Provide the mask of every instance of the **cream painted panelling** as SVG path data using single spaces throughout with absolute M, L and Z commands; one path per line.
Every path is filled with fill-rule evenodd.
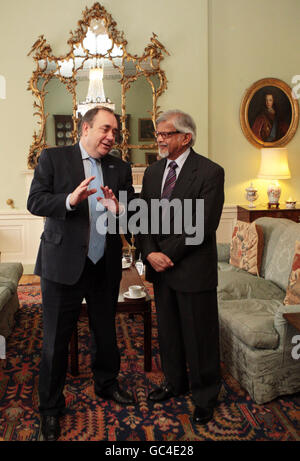
M 1 262 L 13 262 L 18 261 L 23 263 L 21 264 L 34 264 L 36 259 L 41 234 L 42 234 L 44 225 L 43 218 L 33 216 L 28 212 L 12 211 L 2 212 L 0 210 L 0 242 Z
M 41 236 L 44 226 L 44 222 L 43 218 L 30 215 L 30 213 L 26 212 L 12 211 L 6 212 L 0 212 L 0 242 L 1 262 L 20 262 L 25 266 L 31 266 L 30 270 L 32 271 L 35 263 Z M 222 214 L 221 219 L 217 233 L 217 242 L 230 242 L 234 224 L 236 220 L 236 206 L 225 206 Z M 138 175 L 140 171 L 136 171 L 134 174 Z M 137 186 L 137 191 L 140 191 Z

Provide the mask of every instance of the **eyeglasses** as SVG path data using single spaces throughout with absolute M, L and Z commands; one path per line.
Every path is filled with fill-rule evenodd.
M 155 131 L 154 134 L 155 138 L 158 138 L 160 136 L 163 138 L 161 139 L 166 139 L 176 134 L 180 133 L 180 131 L 161 132 L 159 132 Z

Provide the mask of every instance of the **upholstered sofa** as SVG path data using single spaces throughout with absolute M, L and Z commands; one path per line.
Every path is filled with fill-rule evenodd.
M 259 218 L 254 222 L 263 229 L 264 244 L 259 277 L 230 264 L 230 244 L 218 244 L 218 272 L 219 278 L 218 293 L 221 359 L 232 376 L 236 378 L 243 388 L 247 390 L 254 401 L 260 404 L 270 401 L 280 395 L 295 393 L 300 391 L 300 360 L 293 358 L 291 354 L 293 347 L 292 338 L 300 333 L 285 320 L 282 313 L 291 312 L 300 312 L 300 305 L 283 305 L 294 256 L 296 239 L 300 241 L 300 225 L 290 220 L 273 218 Z
M 9 336 L 12 331 L 14 324 L 14 316 L 19 307 L 19 302 L 17 292 L 18 283 L 22 275 L 23 271 L 23 267 L 21 263 L 0 263 L 0 335 L 6 338 Z

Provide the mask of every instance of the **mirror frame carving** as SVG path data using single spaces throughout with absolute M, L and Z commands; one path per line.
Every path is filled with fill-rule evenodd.
M 46 85 L 53 78 L 58 78 L 65 86 L 72 97 L 73 107 L 73 129 L 72 133 L 73 143 L 78 139 L 78 119 L 76 115 L 77 106 L 76 93 L 77 82 L 76 77 L 78 70 L 82 69 L 85 60 L 93 58 L 102 58 L 101 54 L 91 54 L 84 48 L 83 43 L 89 26 L 92 20 L 102 20 L 106 27 L 107 33 L 112 42 L 112 48 L 106 54 L 110 52 L 115 44 L 122 48 L 123 53 L 121 66 L 117 66 L 110 55 L 106 56 L 112 61 L 114 67 L 118 68 L 120 73 L 121 95 L 121 123 L 122 143 L 115 146 L 122 150 L 122 156 L 123 160 L 129 161 L 128 149 L 156 149 L 157 143 L 136 145 L 128 144 L 128 140 L 130 133 L 126 128 L 125 122 L 126 118 L 126 94 L 132 83 L 141 76 L 145 77 L 150 85 L 152 93 L 152 106 L 151 117 L 155 128 L 155 121 L 160 113 L 157 101 L 167 87 L 167 80 L 164 72 L 160 67 L 160 63 L 164 58 L 164 54 L 169 55 L 168 51 L 157 39 L 157 35 L 153 32 L 149 43 L 145 48 L 142 56 L 132 55 L 126 49 L 127 42 L 123 32 L 119 32 L 116 27 L 117 24 L 109 13 L 97 2 L 90 8 L 85 8 L 82 14 L 82 18 L 78 22 L 78 27 L 74 32 L 70 31 L 70 37 L 67 42 L 71 49 L 67 54 L 57 57 L 53 55 L 51 47 L 47 42 L 43 34 L 39 36 L 27 56 L 31 55 L 37 66 L 28 83 L 28 90 L 32 92 L 35 99 L 33 104 L 35 116 L 40 117 L 37 122 L 40 127 L 39 132 L 34 131 L 33 138 L 28 157 L 28 169 L 34 169 L 37 163 L 39 155 L 43 149 L 48 147 L 46 140 L 46 121 L 49 115 L 45 110 Z M 81 45 L 85 53 L 86 57 L 78 68 L 73 67 L 72 74 L 69 78 L 54 72 L 59 71 L 59 62 L 72 59 L 75 63 L 74 47 Z M 136 70 L 134 75 L 125 76 L 125 60 L 134 62 Z M 155 75 L 159 76 L 159 87 L 156 89 L 151 77 Z M 55 70 L 47 71 L 47 62 L 54 62 L 56 66 Z M 142 66 L 150 62 L 150 70 Z M 39 61 L 45 61 L 46 65 L 42 68 Z M 44 79 L 40 88 L 38 86 L 40 79 Z

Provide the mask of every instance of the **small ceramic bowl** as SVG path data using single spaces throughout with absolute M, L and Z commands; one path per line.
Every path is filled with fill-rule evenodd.
M 292 209 L 296 207 L 296 201 L 288 201 L 284 202 L 286 203 L 286 208 Z

